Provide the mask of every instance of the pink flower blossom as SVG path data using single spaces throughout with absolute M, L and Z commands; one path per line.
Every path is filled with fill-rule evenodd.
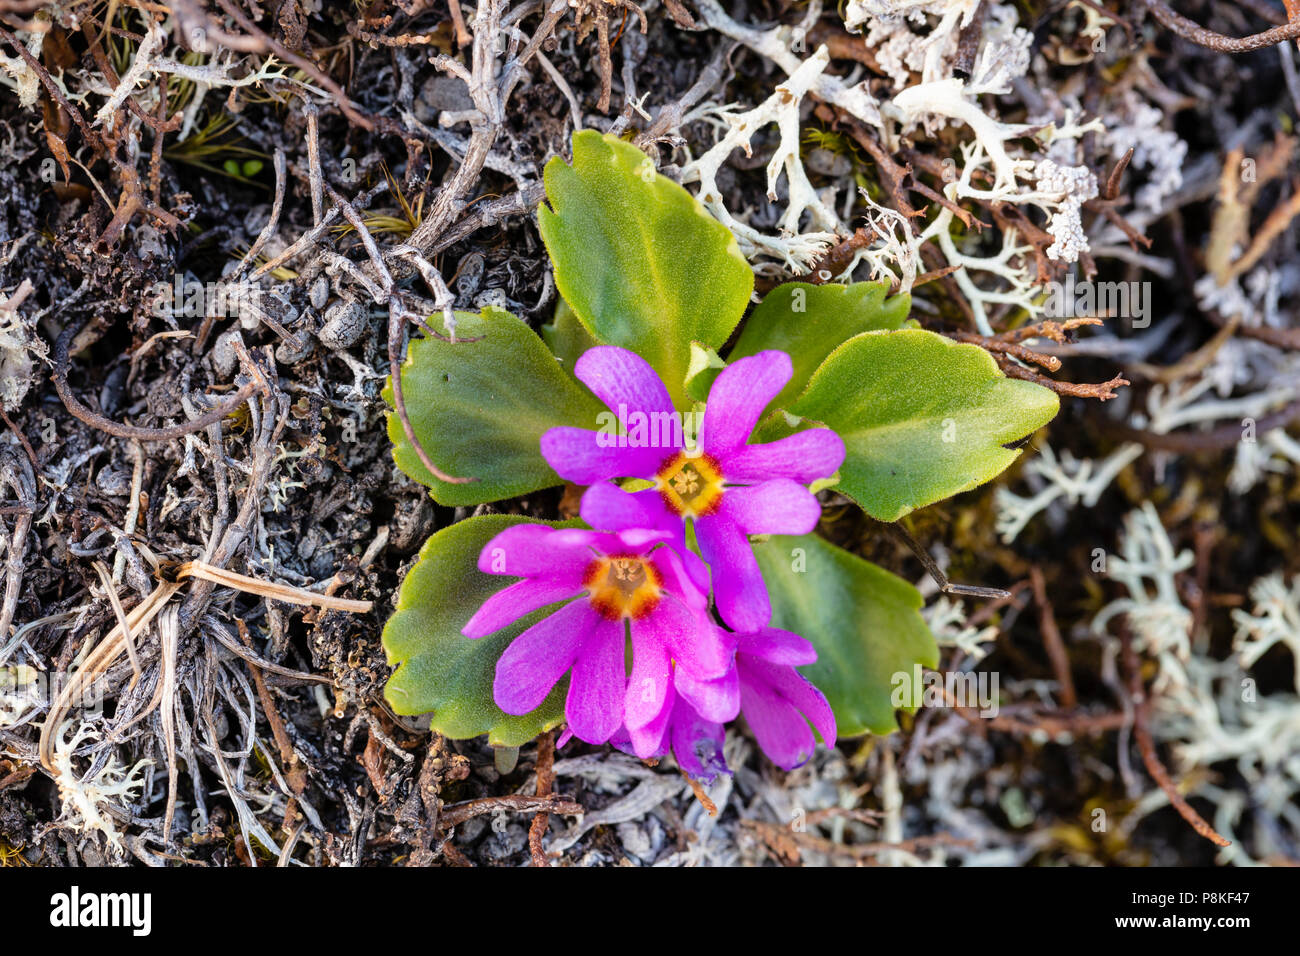
M 635 353 L 617 347 L 601 346 L 588 350 L 575 364 L 575 373 L 618 417 L 627 434 L 612 442 L 607 433 L 572 427 L 550 428 L 541 439 L 541 452 L 553 469 L 567 480 L 591 486 L 582 499 L 581 516 L 589 525 L 614 531 L 648 528 L 668 531 L 677 550 L 685 554 L 685 520 L 691 519 L 703 562 L 687 557 L 689 574 L 701 584 L 705 565 L 711 570 L 714 601 L 723 620 L 736 631 L 758 631 L 771 619 L 770 601 L 747 536 L 753 534 L 804 534 L 812 531 L 820 518 L 820 504 L 804 485 L 834 473 L 846 454 L 843 442 L 833 430 L 815 427 L 767 444 L 747 444 L 758 419 L 792 376 L 791 358 L 781 351 L 767 351 L 736 361 L 721 372 L 711 388 L 696 446 L 689 448 L 680 428 L 645 427 L 676 415 L 666 387 L 648 363 Z M 652 480 L 654 487 L 630 494 L 607 482 L 621 477 Z
M 472 639 L 486 636 L 539 609 L 567 601 L 513 640 L 496 664 L 493 693 L 497 705 L 508 714 L 521 715 L 537 709 L 564 674 L 570 675 L 565 714 L 569 729 L 587 743 L 604 743 L 624 722 L 627 714 L 639 715 L 648 707 L 657 713 L 669 691 L 673 661 L 681 674 L 703 683 L 724 676 L 733 664 L 734 639 L 710 619 L 706 596 L 692 580 L 664 531 L 637 530 L 609 533 L 521 523 L 503 531 L 486 544 L 477 564 L 482 572 L 523 578 L 488 598 L 461 631 Z M 633 651 L 630 677 L 625 663 L 629 632 Z

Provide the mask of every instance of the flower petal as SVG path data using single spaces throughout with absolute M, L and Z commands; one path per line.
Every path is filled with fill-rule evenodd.
M 607 554 L 629 552 L 644 554 L 655 546 L 669 541 L 672 536 L 670 532 L 652 529 L 632 529 L 616 532 L 608 532 L 571 528 L 556 529 L 553 540 L 561 547 L 579 546 L 585 559 L 588 563 L 595 554 Z
M 769 350 L 741 359 L 725 368 L 718 376 L 710 389 L 700 434 L 700 447 L 722 463 L 725 472 L 727 464 L 726 458 L 744 446 L 764 409 L 776 396 L 792 376 L 792 365 L 789 355 L 781 351 Z
M 724 724 L 737 716 L 740 706 L 739 676 L 734 665 L 723 677 L 706 681 L 695 680 L 684 668 L 677 668 L 674 679 L 675 688 L 682 697 L 686 699 L 698 714 L 707 720 Z
M 783 477 L 805 484 L 833 475 L 843 462 L 845 455 L 845 445 L 837 433 L 827 428 L 812 428 L 770 443 L 748 445 L 736 451 L 726 462 L 725 478 L 734 482 L 754 482 Z
M 724 622 L 738 632 L 758 631 L 767 625 L 771 617 L 771 605 L 763 579 L 748 539 L 725 509 L 725 500 L 733 493 L 729 490 L 724 496 L 723 512 L 696 520 L 694 526 L 703 559 L 711 569 L 715 604 Z
M 803 486 L 789 479 L 772 479 L 756 485 L 727 488 L 723 495 L 721 509 L 745 534 L 775 534 L 798 535 L 810 533 L 820 520 L 821 506 L 817 498 Z
M 816 729 L 828 747 L 834 746 L 837 729 L 833 711 L 821 691 L 792 667 L 779 665 L 747 657 L 738 666 L 751 673 L 760 672 L 763 680 L 785 699 L 795 706 Z
M 585 352 L 574 364 L 574 374 L 612 411 L 627 425 L 625 414 L 636 411 L 648 415 L 659 413 L 674 413 L 674 407 L 664 383 L 648 362 L 635 352 L 613 346 L 596 346 Z
M 697 613 L 706 614 L 708 609 L 709 569 L 697 554 L 685 549 L 683 532 L 681 545 L 657 548 L 650 552 L 649 559 L 663 579 L 665 589 Z
M 632 628 L 633 663 L 624 706 L 624 720 L 629 729 L 643 727 L 663 712 L 672 674 L 671 662 L 667 648 L 663 641 L 647 635 L 643 629 L 634 624 Z
M 497 663 L 493 691 L 496 704 L 508 714 L 521 715 L 529 713 L 539 707 L 554 686 L 573 664 L 588 636 L 601 621 L 586 601 L 575 601 L 566 605 L 525 631 L 510 644 Z
M 591 558 L 589 542 L 574 535 L 563 535 L 560 529 L 545 524 L 518 524 L 504 530 L 492 538 L 485 546 L 478 559 L 478 569 L 484 573 L 528 577 L 545 577 L 550 579 L 572 581 L 580 590 L 583 573 Z
M 684 525 L 682 519 L 667 508 L 659 492 L 653 488 L 634 493 L 630 493 L 607 481 L 592 484 L 583 495 L 580 505 L 580 515 L 583 521 L 591 527 L 614 532 L 643 528 L 668 530 L 681 538 Z
M 815 741 L 811 728 L 795 706 L 751 672 L 742 669 L 741 684 L 741 704 L 745 719 L 763 751 L 773 762 L 783 769 L 789 770 L 801 765 L 811 757 L 815 749 Z
M 565 711 L 568 726 L 576 736 L 588 743 L 597 744 L 606 742 L 622 725 L 624 700 L 626 691 L 625 646 L 625 628 L 622 619 L 613 621 L 597 618 L 596 624 L 588 632 L 585 642 L 574 661 Z
M 670 682 L 661 711 L 643 726 L 633 728 L 625 727 L 632 753 L 640 759 L 645 760 L 663 756 L 667 748 L 665 738 L 674 710 L 676 696 Z
M 723 676 L 732 665 L 734 654 L 734 639 L 711 621 L 706 613 L 694 611 L 672 594 L 665 592 L 655 610 L 644 618 L 631 622 L 635 642 L 648 641 L 660 641 L 681 669 L 685 669 L 698 679 L 707 680 Z
M 818 655 L 812 643 L 800 636 L 788 631 L 769 627 L 755 633 L 740 635 L 738 641 L 737 652 L 775 664 L 792 666 L 812 664 L 817 660 Z
M 726 764 L 723 750 L 725 731 L 723 725 L 706 720 L 693 711 L 689 703 L 679 698 L 669 728 L 669 734 L 674 756 L 681 770 L 691 777 L 711 784 L 720 774 L 730 772 Z
M 653 478 L 664 457 L 664 449 L 618 447 L 607 433 L 566 426 L 557 426 L 543 433 L 540 442 L 541 453 L 552 469 L 564 479 L 582 485 L 588 485 L 611 478 L 628 477 Z
M 545 579 L 526 579 L 509 586 L 489 597 L 480 607 L 462 629 L 462 634 L 470 638 L 479 638 L 492 634 L 533 611 L 577 594 L 581 589 L 581 582 L 575 588 L 570 582 Z
M 667 532 L 667 542 L 671 547 L 671 556 L 665 554 L 653 559 L 658 569 L 666 577 L 669 588 L 684 597 L 693 589 L 702 593 L 701 602 L 706 604 L 709 585 L 709 570 L 700 557 L 686 547 L 684 520 L 666 507 L 659 492 L 653 488 L 630 494 L 610 482 L 600 482 L 587 489 L 580 503 L 580 516 L 590 527 L 628 534 L 639 529 L 655 529 Z M 679 575 L 683 565 L 687 575 Z

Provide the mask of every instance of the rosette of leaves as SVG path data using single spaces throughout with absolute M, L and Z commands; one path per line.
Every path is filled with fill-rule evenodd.
M 512 314 L 495 309 L 457 315 L 457 342 L 426 337 L 413 340 L 402 372 L 405 401 L 415 433 L 435 466 L 447 474 L 475 479 L 452 485 L 425 470 L 393 413 L 387 426 L 397 465 L 446 506 L 479 505 L 561 484 L 540 454 L 539 439 L 553 425 L 595 428 L 604 406 L 571 374 L 573 362 L 593 345 L 615 345 L 638 352 L 660 373 L 680 411 L 693 410 L 725 363 L 771 348 L 791 355 L 794 377 L 768 409 L 752 440 L 769 441 L 817 424 L 834 428 L 846 442 L 847 458 L 830 484 L 877 520 L 887 521 L 988 482 L 1021 454 L 1015 444 L 1054 417 L 1059 401 L 1049 389 L 1005 377 L 986 351 L 917 328 L 908 319 L 909 295 L 888 296 L 886 284 L 817 285 L 795 282 L 779 285 L 751 308 L 754 276 L 731 235 L 686 190 L 656 172 L 651 160 L 627 142 L 588 130 L 574 135 L 572 162 L 556 158 L 545 169 L 546 202 L 537 218 L 562 299 L 552 322 L 536 332 Z M 909 583 L 814 534 L 764 541 L 756 548 L 774 609 L 773 625 L 801 634 L 816 645 L 820 660 L 802 670 L 829 697 L 842 735 L 896 730 L 895 681 L 913 681 L 914 665 L 937 667 L 937 645 L 920 615 L 921 595 Z M 461 521 L 432 535 L 403 585 L 383 638 L 391 663 L 398 665 L 386 693 L 397 713 L 432 715 L 432 728 L 454 738 L 487 733 L 495 745 L 516 746 L 562 720 L 564 682 L 536 712 L 508 717 L 492 703 L 493 666 L 506 645 L 546 609 L 491 638 L 467 640 L 459 630 L 487 596 L 514 580 L 480 573 L 475 563 L 484 544 L 510 522 L 541 519 L 483 515 Z

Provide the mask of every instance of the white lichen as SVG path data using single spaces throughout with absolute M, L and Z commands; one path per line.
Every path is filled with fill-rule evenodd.
M 1126 618 L 1136 650 L 1152 657 L 1158 662 L 1159 672 L 1152 689 L 1158 694 L 1187 685 L 1186 663 L 1190 655 L 1193 614 L 1182 602 L 1175 576 L 1195 566 L 1195 557 L 1190 550 L 1175 551 L 1154 507 L 1145 501 L 1142 507 L 1126 515 L 1119 554 L 1107 556 L 1104 574 L 1126 588 L 1129 596 L 1109 602 L 1093 619 L 1092 628 L 1095 633 L 1105 633 L 1109 622 L 1120 614 Z
M 1036 456 L 1025 464 L 1024 475 L 1034 492 L 1031 496 L 1021 496 L 1001 486 L 995 492 L 995 505 L 997 509 L 996 527 L 1003 543 L 1011 543 L 1034 517 L 1058 501 L 1071 508 L 1081 504 L 1088 508 L 1095 506 L 1101 495 L 1123 469 L 1142 454 L 1143 446 L 1129 441 L 1101 460 L 1077 459 L 1066 449 L 1058 459 L 1050 445 L 1043 444 Z
M 1254 608 L 1250 611 L 1239 609 L 1233 611 L 1232 618 L 1237 627 L 1233 642 L 1242 668 L 1249 669 L 1270 649 L 1280 644 L 1288 648 L 1294 661 L 1300 662 L 1300 575 L 1293 576 L 1290 588 L 1285 585 L 1281 573 L 1262 577 L 1253 584 L 1250 593 Z M 1300 693 L 1300 664 L 1296 668 L 1296 690 Z
M 123 847 L 122 839 L 112 819 L 111 807 L 122 808 L 144 785 L 145 770 L 154 762 L 143 760 L 128 768 L 111 755 L 97 768 L 83 773 L 78 772 L 73 763 L 74 754 L 82 745 L 102 739 L 102 733 L 91 721 L 83 720 L 78 724 L 72 718 L 58 726 L 53 743 L 53 771 L 62 806 L 62 821 L 86 833 L 97 831 L 104 833 L 110 844 L 119 850 Z M 75 726 L 77 730 L 69 736 L 69 731 Z

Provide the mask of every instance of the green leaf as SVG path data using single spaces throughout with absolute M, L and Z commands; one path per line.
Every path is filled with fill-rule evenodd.
M 481 315 L 457 312 L 457 343 L 431 338 L 412 339 L 402 374 L 404 398 L 413 429 L 433 463 L 447 475 L 480 479 L 462 484 L 447 483 L 432 476 L 420 460 L 395 412 L 388 415 L 388 435 L 393 444 L 395 462 L 403 472 L 430 488 L 434 499 L 445 506 L 470 505 L 499 500 L 562 483 L 540 454 L 540 436 L 548 429 L 562 424 L 594 429 L 603 406 L 569 375 L 565 374 L 540 338 L 519 319 L 502 310 L 486 308 Z M 390 382 L 383 395 L 391 408 L 393 401 Z
M 723 345 L 745 311 L 753 286 L 753 275 L 732 234 L 681 187 L 655 172 L 651 159 L 627 142 L 589 130 L 574 134 L 572 167 L 557 157 L 546 165 L 544 177 L 549 204 L 538 211 L 540 231 L 552 260 L 558 289 L 595 340 L 636 351 L 660 373 L 679 407 L 685 407 L 684 385 L 692 340 L 715 350 Z
M 385 696 L 396 713 L 410 716 L 432 712 L 432 730 L 457 740 L 486 734 L 495 746 L 519 746 L 561 722 L 568 679 L 562 680 L 537 710 L 525 716 L 507 716 L 493 701 L 492 689 L 496 662 L 514 638 L 559 606 L 542 609 L 489 637 L 469 640 L 460 630 L 488 597 L 519 579 L 483 573 L 477 569 L 477 559 L 488 541 L 507 527 L 530 520 L 519 516 L 489 515 L 467 518 L 439 531 L 428 539 L 398 592 L 397 610 L 384 627 L 383 640 L 389 664 L 398 666 L 386 685 Z M 537 522 L 558 527 L 574 527 L 578 522 Z
M 706 402 L 714 381 L 725 367 L 727 363 L 721 359 L 716 350 L 702 346 L 700 342 L 691 342 L 690 360 L 685 379 L 685 390 L 689 398 L 695 402 Z
M 862 332 L 899 329 L 907 319 L 911 304 L 910 294 L 887 297 L 889 282 L 817 285 L 794 282 L 780 285 L 773 289 L 753 311 L 728 358 L 729 362 L 767 350 L 775 349 L 790 354 L 794 376 L 769 407 L 786 409 L 801 393 L 816 370 L 833 350 L 848 339 Z
M 990 355 L 978 346 L 961 344 L 924 330 L 862 333 L 837 348 L 813 376 L 806 390 L 789 411 L 835 429 L 847 445 L 838 488 L 880 521 L 894 521 L 908 512 L 987 482 L 1012 464 L 1021 451 L 1003 445 L 1020 440 L 1052 419 L 1060 407 L 1054 392 L 1033 383 L 1005 378 Z
M 561 367 L 572 374 L 576 360 L 589 349 L 598 344 L 578 319 L 572 309 L 563 298 L 559 297 L 551 323 L 541 326 L 540 331 L 543 339 L 560 363 Z
M 895 707 L 895 702 L 921 701 L 917 666 L 935 668 L 938 664 L 938 646 L 919 612 L 924 600 L 910 583 L 814 535 L 793 537 L 773 537 L 754 547 L 773 606 L 772 626 L 792 631 L 815 644 L 819 660 L 799 670 L 825 694 L 836 716 L 838 736 L 845 737 L 866 733 L 887 734 L 897 729 L 896 708 L 915 712 L 915 707 Z

